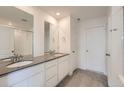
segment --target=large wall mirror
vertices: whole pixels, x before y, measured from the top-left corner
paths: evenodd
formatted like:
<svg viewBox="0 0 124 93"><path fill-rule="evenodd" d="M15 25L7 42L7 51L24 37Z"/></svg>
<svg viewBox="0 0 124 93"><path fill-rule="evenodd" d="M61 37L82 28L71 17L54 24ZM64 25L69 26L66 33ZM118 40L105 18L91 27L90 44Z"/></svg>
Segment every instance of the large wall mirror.
<svg viewBox="0 0 124 93"><path fill-rule="evenodd" d="M9 57L13 56L13 53L15 53L19 55L27 56L31 56L33 55L32 46L33 48L32 44L33 46L32 42L33 38L33 17L32 15L25 12L21 10L14 7L8 6L1 6L0 9L0 59L8 58Z"/></svg>
<svg viewBox="0 0 124 93"><path fill-rule="evenodd" d="M54 24L52 24L49 22L45 21L44 24L44 52L46 53L50 53L51 51L58 52L59 45L58 40L59 42L58 38L59 40L59 36L57 28Z"/></svg>

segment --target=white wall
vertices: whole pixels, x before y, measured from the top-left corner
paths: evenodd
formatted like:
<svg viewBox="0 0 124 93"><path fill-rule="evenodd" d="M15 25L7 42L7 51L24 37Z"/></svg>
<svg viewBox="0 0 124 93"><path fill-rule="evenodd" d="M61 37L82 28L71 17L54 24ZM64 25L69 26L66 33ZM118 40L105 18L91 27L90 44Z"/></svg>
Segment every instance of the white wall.
<svg viewBox="0 0 124 93"><path fill-rule="evenodd" d="M86 29L99 26L105 26L107 21L106 22L106 17L99 17L101 18L96 18L83 21L79 22L78 23L77 30L78 28L78 68L85 69L86 69L86 34L85 29ZM104 68L103 69L104 71Z"/></svg>
<svg viewBox="0 0 124 93"><path fill-rule="evenodd" d="M71 47L70 45L71 50L70 48L71 52L75 51L76 54L77 52L78 44L77 46L78 42L78 39L77 41L78 38L77 39L78 36L78 32L77 28L78 24L76 23L78 23L76 19L75 18L71 16L70 19L70 25L71 23L70 28L70 36L71 34L70 39L71 43L70 41Z"/></svg>
<svg viewBox="0 0 124 93"><path fill-rule="evenodd" d="M77 32L78 34L77 25L77 21L74 17L70 16L70 43L71 45L70 46L71 50L70 48L71 54L71 59L72 67L72 71L73 71L77 68L78 64L78 57L77 59L78 55L78 50L77 52L78 48L78 36Z"/></svg>
<svg viewBox="0 0 124 93"><path fill-rule="evenodd" d="M44 21L47 21L51 23L52 24L57 25L57 20L55 19L51 16L42 11L35 7L31 7L30 5L30 7L24 6L16 6L17 8L22 10L33 15L34 17L34 29L33 27L34 35L33 39L34 37L33 41L34 40L33 42L33 48L34 46L33 50L35 58L37 56L39 56L44 54Z"/></svg>

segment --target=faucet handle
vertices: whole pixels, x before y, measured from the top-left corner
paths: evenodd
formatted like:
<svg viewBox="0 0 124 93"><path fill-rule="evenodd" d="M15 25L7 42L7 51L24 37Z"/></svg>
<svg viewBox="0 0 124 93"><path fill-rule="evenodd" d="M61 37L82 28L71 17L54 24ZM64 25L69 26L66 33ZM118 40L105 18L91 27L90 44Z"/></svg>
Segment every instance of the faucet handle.
<svg viewBox="0 0 124 93"><path fill-rule="evenodd" d="M20 55L19 58L20 61L23 61L23 55Z"/></svg>
<svg viewBox="0 0 124 93"><path fill-rule="evenodd" d="M15 49L11 51L14 57L18 57L18 54L17 54Z"/></svg>

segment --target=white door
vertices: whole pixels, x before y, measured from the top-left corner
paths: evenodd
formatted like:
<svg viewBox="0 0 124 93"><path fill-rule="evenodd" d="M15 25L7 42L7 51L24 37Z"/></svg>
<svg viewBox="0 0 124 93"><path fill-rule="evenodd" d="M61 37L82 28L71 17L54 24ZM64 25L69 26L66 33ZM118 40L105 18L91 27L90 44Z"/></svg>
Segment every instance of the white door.
<svg viewBox="0 0 124 93"><path fill-rule="evenodd" d="M96 27L88 29L86 31L86 49L87 47L86 54L86 61L87 59L86 65L87 69L99 72L105 73L105 63L106 57L105 59L106 45L106 34L105 27Z"/></svg>

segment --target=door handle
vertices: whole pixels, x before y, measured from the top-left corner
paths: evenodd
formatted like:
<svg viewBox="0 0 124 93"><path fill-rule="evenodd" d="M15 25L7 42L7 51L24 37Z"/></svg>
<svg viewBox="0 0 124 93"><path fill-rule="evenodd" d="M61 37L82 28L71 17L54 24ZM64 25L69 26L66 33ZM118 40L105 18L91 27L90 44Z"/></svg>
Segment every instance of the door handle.
<svg viewBox="0 0 124 93"><path fill-rule="evenodd" d="M75 53L75 51L72 51L72 53Z"/></svg>
<svg viewBox="0 0 124 93"><path fill-rule="evenodd" d="M106 56L112 56L110 54L106 53Z"/></svg>

